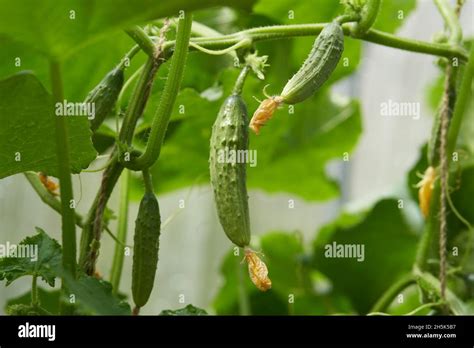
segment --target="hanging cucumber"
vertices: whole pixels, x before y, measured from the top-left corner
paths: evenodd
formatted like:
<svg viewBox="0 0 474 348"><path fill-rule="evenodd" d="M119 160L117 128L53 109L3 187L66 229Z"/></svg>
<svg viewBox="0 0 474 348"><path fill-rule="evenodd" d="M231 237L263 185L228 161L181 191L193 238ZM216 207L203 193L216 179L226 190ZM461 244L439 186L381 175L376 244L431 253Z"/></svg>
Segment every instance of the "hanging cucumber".
<svg viewBox="0 0 474 348"><path fill-rule="evenodd" d="M246 247L250 241L250 228L248 202L246 183L246 163L228 162L223 158L225 153L248 151L248 144L247 109L240 95L235 94L228 97L224 102L213 125L210 143L210 174L219 220L228 238L239 247Z"/></svg>
<svg viewBox="0 0 474 348"><path fill-rule="evenodd" d="M259 134L260 128L272 117L274 112L282 103L291 104L295 104L304 101L315 93L328 79L336 67L341 57L344 47L344 35L340 22L334 21L325 26L315 41L309 55L299 70L287 83L279 96L268 96L260 105L254 114L250 123L250 128L257 134Z"/></svg>
<svg viewBox="0 0 474 348"><path fill-rule="evenodd" d="M155 276L157 268L161 222L159 207L158 202L152 189L150 176L147 170L143 172L146 187L146 191L140 203L136 221L134 240L133 265L132 268L132 293L134 302L136 306L135 312L138 313L138 309L146 304L153 288Z"/></svg>
<svg viewBox="0 0 474 348"><path fill-rule="evenodd" d="M103 122L108 115L112 112L124 82L124 71L122 65L111 70L96 87L90 92L86 98L85 103L93 103L95 106L95 117L90 122L90 127L92 131L95 131Z"/></svg>
<svg viewBox="0 0 474 348"><path fill-rule="evenodd" d="M247 189L246 184L246 163L239 162L236 155L233 161L227 161L226 154L232 153L236 154L248 151L249 142L247 125L248 121L246 106L240 94L249 66L245 66L237 81L232 95L225 100L213 125L210 143L210 174L219 220L227 237L235 244L244 249L250 278L259 290L266 291L271 288L271 282L268 276L268 270L265 264L249 246L251 236Z"/></svg>

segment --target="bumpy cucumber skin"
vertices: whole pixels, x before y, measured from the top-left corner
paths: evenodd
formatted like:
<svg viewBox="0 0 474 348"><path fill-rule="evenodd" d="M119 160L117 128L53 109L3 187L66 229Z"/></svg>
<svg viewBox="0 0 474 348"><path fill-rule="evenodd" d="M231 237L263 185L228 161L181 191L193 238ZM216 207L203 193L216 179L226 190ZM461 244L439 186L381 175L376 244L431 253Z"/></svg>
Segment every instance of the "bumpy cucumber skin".
<svg viewBox="0 0 474 348"><path fill-rule="evenodd" d="M213 126L210 144L210 174L219 220L228 238L237 246L244 247L250 243L250 224L248 202L248 196L246 186L246 163L219 163L218 158L219 150L248 150L248 119L246 105L239 95L231 95L223 103Z"/></svg>
<svg viewBox="0 0 474 348"><path fill-rule="evenodd" d="M284 103L291 104L300 103L315 93L329 77L336 67L344 49L344 36L342 28L340 24L336 22L332 22L324 27L320 34L316 39L311 51L309 55L298 72L291 78L285 86L281 94Z"/></svg>
<svg viewBox="0 0 474 348"><path fill-rule="evenodd" d="M135 226L133 262L132 273L132 288L133 300L137 307L141 307L146 304L153 288L158 259L159 243L161 221L158 202L153 193L147 192L141 200Z"/></svg>
<svg viewBox="0 0 474 348"><path fill-rule="evenodd" d="M103 79L88 95L85 101L87 103L95 103L95 117L91 120L90 125L91 130L95 131L101 125L104 120L112 111L122 88L124 83L124 71L120 68L115 68L106 75Z"/></svg>

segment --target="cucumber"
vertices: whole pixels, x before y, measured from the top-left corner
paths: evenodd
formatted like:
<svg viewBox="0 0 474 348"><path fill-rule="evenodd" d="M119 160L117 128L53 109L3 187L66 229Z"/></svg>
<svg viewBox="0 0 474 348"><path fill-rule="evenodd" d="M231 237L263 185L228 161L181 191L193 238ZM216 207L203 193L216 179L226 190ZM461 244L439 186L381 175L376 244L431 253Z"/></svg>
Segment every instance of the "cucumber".
<svg viewBox="0 0 474 348"><path fill-rule="evenodd" d="M138 308L144 306L147 302L150 296L154 283L158 260L159 242L161 221L158 202L153 192L147 190L140 203L136 221L134 240L134 247L132 273L132 293L134 302Z"/></svg>
<svg viewBox="0 0 474 348"><path fill-rule="evenodd" d="M95 131L103 122L108 115L113 111L114 107L124 83L124 73L123 68L118 67L109 72L97 86L90 92L86 98L85 103L94 103L95 107L95 117L90 122L90 127L92 131Z"/></svg>
<svg viewBox="0 0 474 348"><path fill-rule="evenodd" d="M341 57L344 47L344 35L341 25L337 22L332 22L327 24L316 39L309 55L299 70L288 82L285 86L280 96L285 104L295 104L303 101L315 93L327 80L336 67Z"/></svg>
<svg viewBox="0 0 474 348"><path fill-rule="evenodd" d="M239 247L246 247L250 241L250 224L248 202L248 196L246 186L246 163L237 163L237 161L226 163L219 154L226 151L248 150L248 118L245 103L239 95L233 94L226 99L221 107L212 129L212 133L210 141L210 177L219 219L225 233L230 240Z"/></svg>

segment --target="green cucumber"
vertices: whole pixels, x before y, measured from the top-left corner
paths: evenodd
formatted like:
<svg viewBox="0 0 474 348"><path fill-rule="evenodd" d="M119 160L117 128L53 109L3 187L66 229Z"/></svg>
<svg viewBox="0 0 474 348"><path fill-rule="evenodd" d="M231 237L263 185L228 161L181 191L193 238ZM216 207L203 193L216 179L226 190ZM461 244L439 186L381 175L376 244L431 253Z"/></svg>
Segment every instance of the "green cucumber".
<svg viewBox="0 0 474 348"><path fill-rule="evenodd" d="M282 101L287 104L293 104L301 102L314 94L323 84L329 77L336 67L341 57L344 47L344 35L341 25L337 22L332 22L324 27L324 28L316 39L309 55L299 70L288 82L285 86L281 94Z"/></svg>
<svg viewBox="0 0 474 348"><path fill-rule="evenodd" d="M86 98L85 103L94 103L95 107L95 117L90 122L90 127L92 131L95 131L103 122L106 117L113 111L114 107L124 83L124 72L122 67L118 67L110 71L96 87L90 92Z"/></svg>
<svg viewBox="0 0 474 348"><path fill-rule="evenodd" d="M152 191L147 190L140 203L136 221L134 240L134 247L132 273L132 293L134 302L138 308L144 306L147 302L150 296L154 283L158 260L159 242L161 222L159 207L157 199Z"/></svg>
<svg viewBox="0 0 474 348"><path fill-rule="evenodd" d="M248 150L248 119L246 106L240 95L234 94L226 99L221 107L212 129L210 144L210 174L218 216L224 231L229 239L240 248L248 245L250 241L250 225L247 190L246 185L246 163L222 161L222 151L230 151Z"/></svg>

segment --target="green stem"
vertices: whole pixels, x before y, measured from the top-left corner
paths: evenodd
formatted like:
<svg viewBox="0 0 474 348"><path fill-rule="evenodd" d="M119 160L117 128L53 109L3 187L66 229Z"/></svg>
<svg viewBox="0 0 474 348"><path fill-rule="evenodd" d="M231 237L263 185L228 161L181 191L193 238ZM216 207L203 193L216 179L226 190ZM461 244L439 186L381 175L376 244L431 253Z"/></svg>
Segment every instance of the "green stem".
<svg viewBox="0 0 474 348"><path fill-rule="evenodd" d="M80 254L79 262L83 270L89 275L93 274L98 253L103 214L108 200L121 174L123 167L118 161L118 154L114 152L109 165L104 172L100 188L89 211L85 222L84 223L81 237Z"/></svg>
<svg viewBox="0 0 474 348"><path fill-rule="evenodd" d="M462 47L444 44L431 43L410 39L406 39L374 29L370 29L363 38L363 40L403 50L439 56L449 58L456 57L463 61L467 61L467 55L465 51Z"/></svg>
<svg viewBox="0 0 474 348"><path fill-rule="evenodd" d="M360 37L364 35L372 26L377 18L378 12L380 8L381 0L367 0L362 9L361 14L361 18L356 24L353 32L356 37Z"/></svg>
<svg viewBox="0 0 474 348"><path fill-rule="evenodd" d="M152 178L149 170L147 168L142 171L145 188L145 191L148 193L153 193L154 191L153 187Z"/></svg>
<svg viewBox="0 0 474 348"><path fill-rule="evenodd" d="M156 54L156 47L154 43L150 37L138 26L134 26L133 28L126 29L125 31L138 45L150 58L154 58Z"/></svg>
<svg viewBox="0 0 474 348"><path fill-rule="evenodd" d="M159 156L161 148L176 97L178 93L182 79L188 51L188 46L191 32L192 18L192 14L186 14L183 19L179 20L175 50L172 57L169 72L156 114L155 114L145 152L140 157L133 159L129 162L124 162L123 165L134 170L141 170L149 167L155 163Z"/></svg>
<svg viewBox="0 0 474 348"><path fill-rule="evenodd" d="M387 309L392 302L394 298L410 285L415 284L415 279L412 273L404 276L390 286L382 295L379 299L373 306L370 312L381 312Z"/></svg>
<svg viewBox="0 0 474 348"><path fill-rule="evenodd" d="M123 244L126 244L128 221L129 195L130 171L125 170L121 176L120 185L119 211L118 214L118 233L117 237L120 243L116 243L111 273L111 278L112 290L114 294L118 293L123 266L124 254L124 249Z"/></svg>
<svg viewBox="0 0 474 348"><path fill-rule="evenodd" d="M63 264L64 268L68 271L75 277L76 271L76 244L75 221L75 211L74 206L70 207L73 202L73 194L70 169L69 148L68 126L65 118L54 115L56 127L56 142L58 166L58 175L60 182L60 186L62 222L62 232ZM50 66L50 71L52 86L53 101L62 103L64 99L60 63L51 59Z"/></svg>
<svg viewBox="0 0 474 348"><path fill-rule="evenodd" d="M158 68L161 63L161 60L149 57L142 71L138 82L133 92L125 114L123 124L120 131L119 137L120 141L129 145L131 144L135 127L139 118L142 114L146 105L150 93L154 78Z"/></svg>
<svg viewBox="0 0 474 348"><path fill-rule="evenodd" d="M242 39L247 38L254 42L305 36L317 36L328 23L316 23L314 24L278 25L247 29L233 34L210 38L206 37L200 38L192 38L191 42L195 43L202 47L210 49L224 49L241 41ZM403 50L450 58L457 57L464 62L468 58L464 49L456 45L426 42L407 38L403 38L387 33L373 29L370 29L361 39L367 41ZM351 35L352 24L346 23L343 27L345 35ZM164 46L164 50L167 51L175 45L175 41L167 41Z"/></svg>
<svg viewBox="0 0 474 348"><path fill-rule="evenodd" d="M243 69L241 71L237 79L233 89L232 94L239 95L242 93L243 86L245 82L245 80L250 70L250 66L249 65L245 65Z"/></svg>
<svg viewBox="0 0 474 348"><path fill-rule="evenodd" d="M456 14L454 10L446 0L435 0L435 3L438 8L448 28L450 33L450 37L449 41L453 44L459 44L462 39L462 30L460 25Z"/></svg>
<svg viewBox="0 0 474 348"><path fill-rule="evenodd" d="M457 100L454 107L453 115L450 126L448 134L448 140L447 151L448 155L451 155L455 149L460 128L464 117L467 112L466 111L469 102L472 98L472 92L471 88L474 74L474 45L471 45L471 47L469 55L469 59L462 77L462 81L457 96Z"/></svg>
<svg viewBox="0 0 474 348"><path fill-rule="evenodd" d="M38 298L37 279L37 275L33 275L32 279L31 298L31 305L34 306L38 305Z"/></svg>

